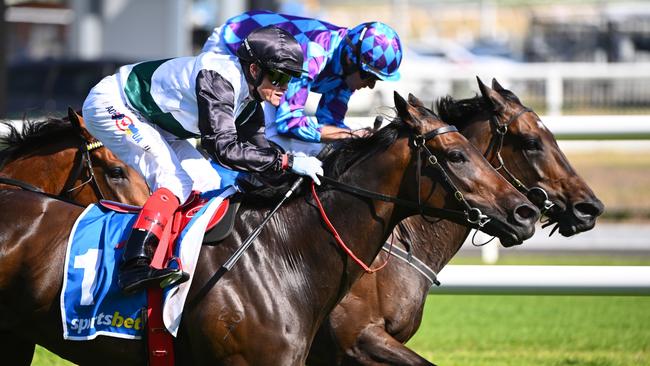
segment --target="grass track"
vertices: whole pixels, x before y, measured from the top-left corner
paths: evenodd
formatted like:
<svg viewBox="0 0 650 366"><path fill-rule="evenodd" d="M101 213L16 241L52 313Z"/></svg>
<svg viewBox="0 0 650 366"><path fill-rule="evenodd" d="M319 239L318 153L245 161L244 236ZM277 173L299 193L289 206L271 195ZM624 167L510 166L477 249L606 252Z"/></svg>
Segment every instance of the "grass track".
<svg viewBox="0 0 650 366"><path fill-rule="evenodd" d="M484 295L462 296L429 296L421 328L408 345L427 358L441 366L520 366L524 365L547 366L573 365L588 366L611 366L650 365L650 297L537 296L488 296Z"/></svg>

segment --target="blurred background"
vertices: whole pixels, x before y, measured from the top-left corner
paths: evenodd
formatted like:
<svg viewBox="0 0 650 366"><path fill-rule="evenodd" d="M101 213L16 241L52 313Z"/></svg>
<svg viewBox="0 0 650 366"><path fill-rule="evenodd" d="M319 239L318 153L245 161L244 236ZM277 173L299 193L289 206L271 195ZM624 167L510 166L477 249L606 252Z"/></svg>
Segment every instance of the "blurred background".
<svg viewBox="0 0 650 366"><path fill-rule="evenodd" d="M476 75L487 83L494 77L538 113L557 138L568 159L607 207L594 230L569 238L548 235L551 229L539 229L535 236L520 247L501 250L495 242L479 249L466 242L451 265L573 265L597 268L589 276L599 276L598 266L650 267L650 72L650 1L551 0L303 0L66 0L34 1L0 0L0 118L18 123L50 116L62 116L69 105L79 110L89 90L104 76L113 73L119 65L140 61L196 54L214 27L231 17L249 9L265 9L322 19L340 26L352 26L375 19L389 24L399 32L405 50L401 81L378 83L374 89L356 92L350 103L349 117L363 120L380 113L389 113L393 90L413 94L430 103L445 95L463 99L477 94ZM435 307L438 302L432 301L423 323L452 335L452 342L429 345L428 338L441 339L440 334L423 330L412 345L433 359L464 365L615 365L650 364L650 302L647 297L588 297L547 300L522 296L501 297L464 295L437 295L444 307ZM470 303L505 327L502 333L477 333L478 323L483 330L494 326L469 317L466 323L441 323L440 318L453 319L459 314L444 313L451 307L468 315ZM528 306L541 307L540 313L525 319L524 334L512 314ZM504 358L516 360L532 345L544 349L529 361L508 363ZM580 329L567 338L552 332L535 333L535 327L546 327L561 333L567 328ZM496 353L483 341L491 336L501 340ZM37 354L36 364L56 364L48 355ZM605 338L594 344L586 341L595 331ZM582 310L599 309L590 319ZM311 97L308 107L314 110L318 97ZM579 328L585 323L599 323L597 328ZM575 313L560 313L559 309L575 309ZM547 359L539 354L560 354ZM604 324L602 313L612 320ZM510 347L514 353L500 354ZM625 318L616 317L622 313L631 314ZM534 286L523 292L535 292Z"/></svg>

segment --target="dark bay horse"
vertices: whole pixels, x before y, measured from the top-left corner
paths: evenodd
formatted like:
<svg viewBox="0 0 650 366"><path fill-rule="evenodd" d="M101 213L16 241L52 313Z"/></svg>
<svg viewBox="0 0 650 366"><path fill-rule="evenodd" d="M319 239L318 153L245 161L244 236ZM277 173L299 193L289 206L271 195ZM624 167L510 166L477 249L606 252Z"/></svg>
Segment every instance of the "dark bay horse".
<svg viewBox="0 0 650 366"><path fill-rule="evenodd" d="M271 202L243 201L232 236L214 245L203 246L191 287L176 343L177 365L301 365L305 363L312 340L321 323L362 272L361 267L339 248L314 205L313 197L298 195L280 208L255 242L232 270L224 274L219 269L226 259L257 226L270 209ZM532 236L540 211L497 173L472 145L410 95L408 103L396 94L395 100L399 118L372 136L348 141L326 158L324 164L327 175L338 182L384 195L380 199L349 192L328 183L316 193L332 223L351 250L365 263L371 263L398 222L427 208L477 209L490 218L483 229L513 245ZM65 358L82 365L143 365L146 359L143 341L101 337L85 342L63 341L59 306L65 245L69 231L82 209L54 199L21 190L1 190L0 195L0 328L8 336L0 337L0 346L4 359L13 365L28 365L34 343L40 344Z"/></svg>
<svg viewBox="0 0 650 366"><path fill-rule="evenodd" d="M596 219L603 211L603 206L588 186L576 173L558 147L553 135L544 126L534 112L522 105L514 93L505 89L493 78L492 89L478 80L481 96L463 100L453 100L450 96L439 101L437 108L444 121L455 125L488 159L511 182L530 194L540 194L535 188L542 188L548 195L548 200L555 206L545 209L549 224L555 224L561 234L567 236L591 229ZM412 266L400 259L393 258L385 268L373 275L365 275L354 284L350 292L332 312L319 331L313 345L309 360L309 365L432 365L403 344L413 336L420 325L424 303L432 283ZM394 242L420 260L435 273L439 272L457 252L469 234L469 228L447 221L432 223L418 215L405 220L396 227ZM384 262L389 256L383 251L375 260L375 266ZM541 207L546 203L538 197L532 197Z"/></svg>
<svg viewBox="0 0 650 366"><path fill-rule="evenodd" d="M12 125L5 124L9 129L9 134L0 138L0 143L8 147L0 152L0 187L4 177L27 183L45 192L85 205L96 202L102 198L134 205L142 205L149 195L148 187L140 174L120 160L87 131L81 118L74 111L69 110L68 119L51 119L39 122L25 122L21 131Z"/></svg>

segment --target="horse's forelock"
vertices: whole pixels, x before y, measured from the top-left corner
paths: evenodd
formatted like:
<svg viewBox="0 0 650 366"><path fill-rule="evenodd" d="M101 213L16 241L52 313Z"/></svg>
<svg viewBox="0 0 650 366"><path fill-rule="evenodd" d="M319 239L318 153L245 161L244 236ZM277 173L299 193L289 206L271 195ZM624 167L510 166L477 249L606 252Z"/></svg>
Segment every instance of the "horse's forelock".
<svg viewBox="0 0 650 366"><path fill-rule="evenodd" d="M436 106L437 111L441 119L445 122L453 125L461 129L471 122L475 116L481 113L487 113L491 111L491 107L489 105L481 96L477 95L471 98L457 100L448 95L439 99Z"/></svg>
<svg viewBox="0 0 650 366"><path fill-rule="evenodd" d="M518 97L511 91L506 89L502 89L499 93L502 97L509 101L519 104L522 104Z"/></svg>

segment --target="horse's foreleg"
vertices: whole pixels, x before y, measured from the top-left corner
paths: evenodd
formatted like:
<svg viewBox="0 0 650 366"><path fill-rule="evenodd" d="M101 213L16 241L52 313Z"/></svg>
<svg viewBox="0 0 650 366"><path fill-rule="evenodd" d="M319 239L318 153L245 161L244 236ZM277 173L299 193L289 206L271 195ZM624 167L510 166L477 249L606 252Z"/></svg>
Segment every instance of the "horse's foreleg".
<svg viewBox="0 0 650 366"><path fill-rule="evenodd" d="M35 344L32 342L23 340L12 333L5 331L0 331L0 355L2 355L3 362L2 363L7 365L26 366L32 365L31 364L35 348Z"/></svg>
<svg viewBox="0 0 650 366"><path fill-rule="evenodd" d="M428 361L398 341L389 334L382 327L372 326L363 330L359 335L353 348L347 351L343 364L346 365L393 365L416 366L420 365L435 366L434 364Z"/></svg>

